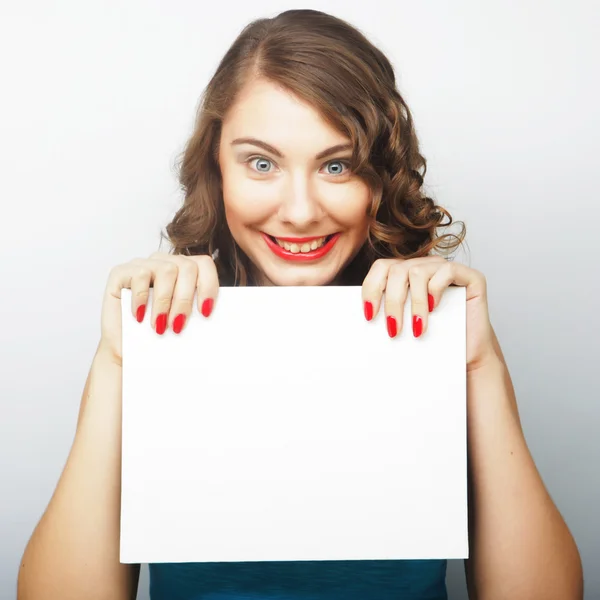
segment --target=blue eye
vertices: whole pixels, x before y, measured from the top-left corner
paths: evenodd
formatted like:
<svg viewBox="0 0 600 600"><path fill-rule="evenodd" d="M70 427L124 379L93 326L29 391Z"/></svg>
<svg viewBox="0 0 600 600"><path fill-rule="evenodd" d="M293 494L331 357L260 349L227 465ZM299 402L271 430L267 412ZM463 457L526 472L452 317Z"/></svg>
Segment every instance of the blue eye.
<svg viewBox="0 0 600 600"><path fill-rule="evenodd" d="M334 171L328 170L329 174L334 175L338 175L342 174L343 170L343 167L348 167L348 164L344 161L339 160L335 160L328 163L327 164L328 169L332 166L336 166Z"/></svg>
<svg viewBox="0 0 600 600"><path fill-rule="evenodd" d="M256 161L256 170L261 173L268 173L270 169L268 167L273 164L268 159L261 157L255 157L250 159L250 165Z"/></svg>
<svg viewBox="0 0 600 600"><path fill-rule="evenodd" d="M274 163L270 160L260 156L253 156L246 161L249 165L253 165L252 167L256 172L265 174L271 171ZM342 160L332 160L326 164L328 175L338 176L344 174L344 166L348 171L349 165L348 161Z"/></svg>

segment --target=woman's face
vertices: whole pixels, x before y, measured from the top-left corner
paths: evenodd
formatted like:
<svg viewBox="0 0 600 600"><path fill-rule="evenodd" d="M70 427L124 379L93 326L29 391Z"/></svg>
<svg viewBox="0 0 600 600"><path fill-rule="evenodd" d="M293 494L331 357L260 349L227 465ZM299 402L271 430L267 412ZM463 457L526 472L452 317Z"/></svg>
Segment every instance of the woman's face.
<svg viewBox="0 0 600 600"><path fill-rule="evenodd" d="M223 195L227 223L235 240L257 269L261 285L323 285L331 283L365 243L368 226L367 210L370 200L370 191L365 182L350 172L348 166L352 151L349 139L326 123L315 109L290 93L265 80L255 80L244 89L223 122L219 152L219 160L223 183Z"/></svg>

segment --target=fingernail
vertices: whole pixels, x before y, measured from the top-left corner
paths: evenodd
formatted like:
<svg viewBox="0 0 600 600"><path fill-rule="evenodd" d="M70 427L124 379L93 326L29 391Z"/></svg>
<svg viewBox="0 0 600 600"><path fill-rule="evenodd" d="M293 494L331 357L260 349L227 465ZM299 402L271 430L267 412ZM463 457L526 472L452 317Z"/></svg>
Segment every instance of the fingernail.
<svg viewBox="0 0 600 600"><path fill-rule="evenodd" d="M201 308L201 312L204 317L209 317L212 311L214 303L213 299L209 298L208 298L203 301Z"/></svg>
<svg viewBox="0 0 600 600"><path fill-rule="evenodd" d="M174 332L174 333L179 334L181 331L185 323L186 318L184 314L178 314L175 318L173 322L172 328Z"/></svg>
<svg viewBox="0 0 600 600"><path fill-rule="evenodd" d="M371 302L369 301L365 301L364 304L364 315L367 321L368 321L372 320L373 316L373 306Z"/></svg>
<svg viewBox="0 0 600 600"><path fill-rule="evenodd" d="M397 334L397 322L394 316L387 316L387 327L388 333L391 338L394 338Z"/></svg>
<svg viewBox="0 0 600 600"><path fill-rule="evenodd" d="M428 302L429 312L432 312L434 308L434 299L432 295L430 294L428 294Z"/></svg>
<svg viewBox="0 0 600 600"><path fill-rule="evenodd" d="M160 335L161 335L165 332L167 324L167 313L162 313L157 316L156 323L156 333Z"/></svg>
<svg viewBox="0 0 600 600"><path fill-rule="evenodd" d="M423 323L422 318L418 315L414 315L413 318L413 331L414 337L419 337L422 333L423 327Z"/></svg>
<svg viewBox="0 0 600 600"><path fill-rule="evenodd" d="M136 317L137 321L141 323L143 320L145 315L146 305L144 304L139 306L136 312Z"/></svg>

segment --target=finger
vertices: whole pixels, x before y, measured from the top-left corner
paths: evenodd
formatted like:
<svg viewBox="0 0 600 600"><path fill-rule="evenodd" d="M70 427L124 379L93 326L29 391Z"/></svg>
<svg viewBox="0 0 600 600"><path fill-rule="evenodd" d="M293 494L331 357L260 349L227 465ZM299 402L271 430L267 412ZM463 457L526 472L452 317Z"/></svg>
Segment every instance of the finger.
<svg viewBox="0 0 600 600"><path fill-rule="evenodd" d="M116 267L111 270L107 282L106 291L113 297L119 300L121 299L121 289L131 289L131 310L134 317L140 322L143 320L148 296L148 291L150 284L152 275L150 271L142 265L139 264L134 260Z"/></svg>
<svg viewBox="0 0 600 600"><path fill-rule="evenodd" d="M131 263L129 267L131 275L130 288L131 286L131 309L138 322L142 322L144 318L149 295L149 289L152 282L153 276L151 269L145 262Z"/></svg>
<svg viewBox="0 0 600 600"><path fill-rule="evenodd" d="M191 260L181 255L169 255L161 257L163 261L172 262L177 266L177 277L174 288L168 319L174 333L179 334L183 329L192 311L197 282L198 270L196 262Z"/></svg>
<svg viewBox="0 0 600 600"><path fill-rule="evenodd" d="M446 262L446 264L440 267L432 277L429 283L429 293L434 297L435 306L439 305L444 290L453 284L465 287L467 292L466 299L469 300L474 298L480 296L486 299L487 295L487 285L485 277L482 273L465 265L455 262Z"/></svg>
<svg viewBox="0 0 600 600"><path fill-rule="evenodd" d="M219 292L219 282L217 269L214 261L210 255L193 255L185 258L187 259L196 262L198 274L197 281L197 303L198 309L204 317L209 317L212 311Z"/></svg>
<svg viewBox="0 0 600 600"><path fill-rule="evenodd" d="M373 264L363 282L361 291L363 304L364 315L367 321L371 321L379 312L382 296L386 288L389 268L398 260L390 259L378 259Z"/></svg>
<svg viewBox="0 0 600 600"><path fill-rule="evenodd" d="M175 262L162 259L150 259L148 263L154 275L153 280L152 322L157 333L161 335L166 331L168 324L168 316L170 311L174 290L178 275L178 267Z"/></svg>
<svg viewBox="0 0 600 600"><path fill-rule="evenodd" d="M408 287L409 283L408 276L408 270L405 263L395 263L389 268L385 292L385 306L386 320L388 335L393 338L401 332L403 327L403 320L404 308L408 292Z"/></svg>
<svg viewBox="0 0 600 600"><path fill-rule="evenodd" d="M441 267L436 263L427 265L423 264L417 264L408 268L408 277L411 296L411 308L412 328L414 337L419 337L427 331L429 306L428 295L428 283L434 273Z"/></svg>

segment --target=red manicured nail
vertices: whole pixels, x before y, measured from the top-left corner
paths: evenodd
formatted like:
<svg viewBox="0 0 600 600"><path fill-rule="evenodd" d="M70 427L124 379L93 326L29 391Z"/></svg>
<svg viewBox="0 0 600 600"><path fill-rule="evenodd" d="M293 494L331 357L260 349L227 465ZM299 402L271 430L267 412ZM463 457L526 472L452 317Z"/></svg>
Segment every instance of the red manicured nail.
<svg viewBox="0 0 600 600"><path fill-rule="evenodd" d="M397 334L397 322L394 316L387 316L387 327L388 333L391 338L394 338Z"/></svg>
<svg viewBox="0 0 600 600"><path fill-rule="evenodd" d="M157 316L156 323L156 333L160 335L161 335L165 332L167 324L167 313L162 313Z"/></svg>
<svg viewBox="0 0 600 600"><path fill-rule="evenodd" d="M413 331L414 337L418 337L422 334L423 328L423 323L422 318L418 315L414 315L413 318Z"/></svg>
<svg viewBox="0 0 600 600"><path fill-rule="evenodd" d="M203 301L201 309L201 312L204 317L209 317L212 311L214 303L213 299L209 298L208 298Z"/></svg>
<svg viewBox="0 0 600 600"><path fill-rule="evenodd" d="M368 321L372 320L373 316L373 306L371 302L367 300L364 304L364 315L367 321Z"/></svg>
<svg viewBox="0 0 600 600"><path fill-rule="evenodd" d="M146 309L146 305L144 304L139 306L136 312L136 317L137 321L141 323L143 321L145 314Z"/></svg>
<svg viewBox="0 0 600 600"><path fill-rule="evenodd" d="M429 312L432 312L434 308L434 299L432 295L430 294L428 294L428 302Z"/></svg>
<svg viewBox="0 0 600 600"><path fill-rule="evenodd" d="M178 314L175 318L173 322L172 328L174 332L174 333L179 334L181 331L185 323L186 318L184 314Z"/></svg>

